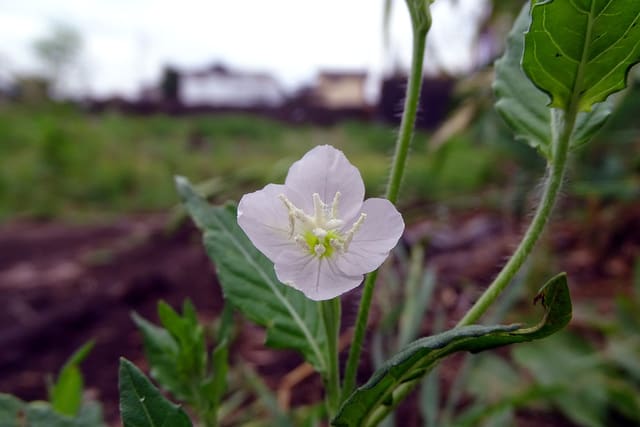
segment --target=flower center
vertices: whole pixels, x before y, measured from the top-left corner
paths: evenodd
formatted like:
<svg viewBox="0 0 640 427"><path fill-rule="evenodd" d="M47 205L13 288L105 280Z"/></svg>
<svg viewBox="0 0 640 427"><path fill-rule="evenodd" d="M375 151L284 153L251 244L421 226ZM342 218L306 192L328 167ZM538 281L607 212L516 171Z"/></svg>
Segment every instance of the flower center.
<svg viewBox="0 0 640 427"><path fill-rule="evenodd" d="M317 192L313 194L314 214L310 215L298 208L282 194L278 195L288 209L289 223L289 238L297 243L312 255L322 258L333 256L336 252L345 253L355 234L366 218L366 213L361 213L359 218L348 231L343 232L344 221L338 217L338 212L340 192L336 192L331 205L324 203Z"/></svg>

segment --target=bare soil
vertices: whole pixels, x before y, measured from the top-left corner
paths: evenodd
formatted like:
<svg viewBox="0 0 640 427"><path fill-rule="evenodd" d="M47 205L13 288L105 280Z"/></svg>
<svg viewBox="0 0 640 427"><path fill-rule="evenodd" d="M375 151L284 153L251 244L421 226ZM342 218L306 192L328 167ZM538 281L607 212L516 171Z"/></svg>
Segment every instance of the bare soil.
<svg viewBox="0 0 640 427"><path fill-rule="evenodd" d="M89 392L103 402L106 416L111 423L118 425L117 369L119 357L125 357L145 368L141 338L130 318L132 310L155 322L156 303L160 298L177 308L187 296L194 302L203 320L213 320L223 306L214 270L202 247L199 234L188 222L172 230L167 227L168 218L159 214L125 218L106 225L71 225L60 223L14 222L0 226L0 392L12 393L27 401L46 398L45 376L58 371L68 356L84 342L95 338L97 346L82 366ZM640 253L640 206L597 208L594 214L577 223L559 215L543 243L560 256L559 266L570 274L574 299L590 299L603 311L611 310L613 296L629 291L634 260ZM517 241L521 228L507 218L486 211L454 217L447 225L429 221L413 224L402 239L406 245L419 240L429 241L426 259L438 272L437 300L446 308L452 325L479 294L482 289L463 285L467 283L488 283L496 272ZM312 376L301 382L287 383L302 362L294 353L263 349L261 330L246 323L234 346L231 358L252 364L271 387L285 397L285 404L320 399L318 379ZM556 415L524 412L519 415L519 426L572 426L569 422ZM351 325L357 311L358 290L344 300L345 325ZM406 426L418 425L410 408L406 408ZM292 392L291 387L305 389L304 393ZM362 373L366 379L368 367Z"/></svg>

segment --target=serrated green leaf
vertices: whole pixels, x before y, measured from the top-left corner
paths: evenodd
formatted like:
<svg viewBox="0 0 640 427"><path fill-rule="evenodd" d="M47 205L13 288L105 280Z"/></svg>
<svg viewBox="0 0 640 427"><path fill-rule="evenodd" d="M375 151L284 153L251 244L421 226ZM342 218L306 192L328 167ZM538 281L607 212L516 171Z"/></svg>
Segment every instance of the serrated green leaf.
<svg viewBox="0 0 640 427"><path fill-rule="evenodd" d="M383 414L398 403L398 397L414 387L432 368L439 360L453 353L461 351L477 352L509 344L529 341L543 338L563 328L570 321L572 308L565 274L560 274L549 281L541 290L535 300L541 300L546 310L544 317L538 325L528 328L521 328L517 325L479 326L475 325L453 329L440 334L415 341L391 358L373 374L367 383L360 387L345 401L332 423L334 426L345 427L369 426Z"/></svg>
<svg viewBox="0 0 640 427"><path fill-rule="evenodd" d="M326 335L322 324L319 304L307 298L300 292L279 282L276 277L272 263L255 248L238 225L235 206L213 207L196 194L187 180L179 177L176 181L178 190L188 211L196 224L204 233L204 241L207 252L214 263L225 297L229 301L248 318L258 324L266 327L267 333L266 344L278 348L290 348L300 351L308 362L320 372L326 372Z"/></svg>
<svg viewBox="0 0 640 427"><path fill-rule="evenodd" d="M549 0L536 2L532 8L532 23L525 37L525 48L522 67L534 83L551 96L551 107L567 110L573 104L579 111L590 111L593 105L603 101L611 94L625 88L628 70L640 60L640 1L585 0Z"/></svg>
<svg viewBox="0 0 640 427"><path fill-rule="evenodd" d="M50 391L50 399L53 409L60 414L72 417L77 416L82 404L82 396L84 385L83 378L78 366L88 355L94 346L94 341L89 341L80 348L70 357L61 370L55 383Z"/></svg>
<svg viewBox="0 0 640 427"><path fill-rule="evenodd" d="M188 386L185 385L180 371L178 362L179 356L179 345L174 338L166 329L157 326L133 312L132 317L143 336L145 354L150 366L150 375L165 389L178 399L189 401L192 399L192 393Z"/></svg>
<svg viewBox="0 0 640 427"><path fill-rule="evenodd" d="M177 342L179 347L177 363L177 368L184 377L187 383L191 378L200 378L204 376L206 368L207 358L206 346L203 327L198 321L195 308L191 302L187 299L183 304L183 315L179 315L176 311L163 301L160 301L158 305L158 314L162 324Z"/></svg>
<svg viewBox="0 0 640 427"><path fill-rule="evenodd" d="M548 107L549 101L549 96L534 85L524 72L521 65L524 49L525 33L531 24L530 5L525 4L516 20L507 40L507 46L504 54L495 64L495 81L493 86L497 99L495 108L512 129L518 139L522 139L548 159L552 159L552 129L555 124L552 117L553 111ZM575 130L572 137L571 146L575 148L589 141L594 134L601 128L611 113L611 103L608 101L597 105L589 112L583 112L578 115Z"/></svg>
<svg viewBox="0 0 640 427"><path fill-rule="evenodd" d="M158 316L162 325L173 337L177 339L182 336L185 332L185 323L181 316L170 306L165 302L161 300L158 304L157 308Z"/></svg>
<svg viewBox="0 0 640 427"><path fill-rule="evenodd" d="M120 361L119 376L120 410L123 427L192 427L192 423L181 407L168 401L135 365L122 357Z"/></svg>

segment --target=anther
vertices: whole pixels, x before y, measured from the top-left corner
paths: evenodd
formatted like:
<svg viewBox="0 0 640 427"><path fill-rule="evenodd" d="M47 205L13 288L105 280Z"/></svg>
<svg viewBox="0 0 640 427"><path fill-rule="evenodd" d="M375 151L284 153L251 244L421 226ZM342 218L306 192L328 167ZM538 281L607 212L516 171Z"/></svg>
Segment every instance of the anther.
<svg viewBox="0 0 640 427"><path fill-rule="evenodd" d="M323 245L319 244L316 244L314 248L314 252L317 256L321 256L325 253L326 249Z"/></svg>

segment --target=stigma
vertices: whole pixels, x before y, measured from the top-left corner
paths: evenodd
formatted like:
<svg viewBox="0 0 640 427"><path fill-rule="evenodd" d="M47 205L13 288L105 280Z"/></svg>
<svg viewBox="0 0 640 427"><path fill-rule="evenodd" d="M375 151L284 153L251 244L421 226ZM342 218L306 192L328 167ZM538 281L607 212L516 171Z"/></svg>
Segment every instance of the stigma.
<svg viewBox="0 0 640 427"><path fill-rule="evenodd" d="M339 217L340 192L336 192L331 203L327 204L323 201L318 193L313 193L312 197L313 203L313 215L308 214L294 205L283 193L278 196L286 207L289 221L288 238L296 243L311 255L321 258L328 258L333 256L337 253L346 253L353 238L365 220L367 214L361 213L359 217L348 230L342 230L346 222Z"/></svg>

